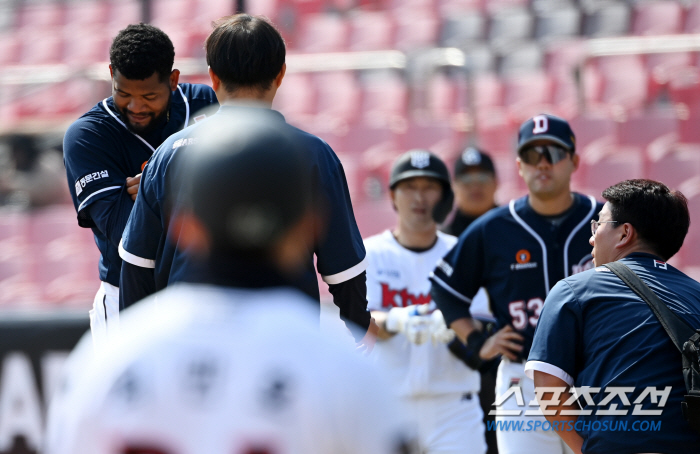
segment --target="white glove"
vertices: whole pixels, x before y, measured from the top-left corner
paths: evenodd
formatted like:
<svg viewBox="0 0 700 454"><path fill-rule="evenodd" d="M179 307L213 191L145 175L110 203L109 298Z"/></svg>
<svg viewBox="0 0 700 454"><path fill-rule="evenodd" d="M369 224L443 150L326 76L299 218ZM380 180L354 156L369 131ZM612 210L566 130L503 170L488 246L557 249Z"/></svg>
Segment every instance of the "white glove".
<svg viewBox="0 0 700 454"><path fill-rule="evenodd" d="M410 342L417 345L421 345L431 339L432 327L432 320L430 315L424 316L417 315L409 318L405 327L404 333Z"/></svg>
<svg viewBox="0 0 700 454"><path fill-rule="evenodd" d="M387 313L387 317L385 323L385 329L387 332L394 333L404 332L408 321L412 317L422 315L428 312L428 304L422 305L412 305L404 307L394 307Z"/></svg>
<svg viewBox="0 0 700 454"><path fill-rule="evenodd" d="M455 338L455 332L447 327L443 316L440 310L434 310L430 316L431 318L431 337L433 345L450 343Z"/></svg>

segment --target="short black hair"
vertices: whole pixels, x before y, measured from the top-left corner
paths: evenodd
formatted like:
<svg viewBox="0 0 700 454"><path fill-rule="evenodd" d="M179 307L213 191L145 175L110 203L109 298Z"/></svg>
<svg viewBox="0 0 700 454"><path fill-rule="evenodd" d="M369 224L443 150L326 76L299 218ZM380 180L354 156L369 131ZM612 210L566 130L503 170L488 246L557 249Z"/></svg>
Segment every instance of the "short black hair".
<svg viewBox="0 0 700 454"><path fill-rule="evenodd" d="M629 223L637 230L640 240L649 247L664 260L671 258L681 247L689 229L690 218L686 196L678 191L669 189L665 184L656 181L644 179L634 179L620 182L604 190L601 196L609 202L613 221L620 223Z"/></svg>
<svg viewBox="0 0 700 454"><path fill-rule="evenodd" d="M173 44L167 34L158 28L148 24L139 23L129 25L118 33L111 45L110 52L110 61L113 71L117 71L127 79L136 80L144 80L157 73L161 82L165 82L171 74L174 62L175 53Z"/></svg>
<svg viewBox="0 0 700 454"><path fill-rule="evenodd" d="M277 29L265 18L258 16L251 16L244 13L222 18L214 23L214 29L207 39L205 44L207 64L220 80L227 91L233 92L240 88L252 88L264 91L269 89L285 63L286 51L284 40Z"/></svg>

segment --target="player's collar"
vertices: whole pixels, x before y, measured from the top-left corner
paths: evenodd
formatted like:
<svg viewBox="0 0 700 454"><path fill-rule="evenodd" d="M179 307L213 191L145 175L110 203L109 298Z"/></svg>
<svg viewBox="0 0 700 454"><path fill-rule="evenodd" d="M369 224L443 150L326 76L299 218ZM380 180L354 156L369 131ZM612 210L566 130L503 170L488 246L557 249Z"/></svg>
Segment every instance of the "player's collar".
<svg viewBox="0 0 700 454"><path fill-rule="evenodd" d="M243 288L257 288L291 286L291 282L271 266L263 263L223 256L213 256L206 261L194 263L182 280L192 283L198 283L211 284L219 286Z"/></svg>

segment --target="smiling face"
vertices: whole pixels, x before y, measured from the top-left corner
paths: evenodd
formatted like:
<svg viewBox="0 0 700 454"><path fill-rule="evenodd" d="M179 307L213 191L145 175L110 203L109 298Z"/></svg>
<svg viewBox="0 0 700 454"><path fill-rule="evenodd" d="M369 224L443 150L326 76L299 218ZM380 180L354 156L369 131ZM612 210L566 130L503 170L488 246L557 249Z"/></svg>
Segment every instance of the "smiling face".
<svg viewBox="0 0 700 454"><path fill-rule="evenodd" d="M517 162L519 173L528 187L530 195L538 198L542 200L554 199L570 191L571 174L577 169L579 161L578 155L569 153L565 158L555 164L551 164L544 156L534 165L525 163L521 157L517 157ZM540 142L534 142L530 145L547 145L553 143L550 141L545 140Z"/></svg>
<svg viewBox="0 0 700 454"><path fill-rule="evenodd" d="M114 103L129 129L133 132L140 135L148 133L152 130L166 118L169 106L172 91L177 87L178 74L174 71L166 81L161 81L157 72L143 80L134 80L125 78L117 71L112 71L112 90Z"/></svg>
<svg viewBox="0 0 700 454"><path fill-rule="evenodd" d="M435 205L441 200L443 188L441 182L435 178L423 177L414 177L399 182L391 192L391 197L398 214L400 223L404 227L416 232L437 228L432 216Z"/></svg>

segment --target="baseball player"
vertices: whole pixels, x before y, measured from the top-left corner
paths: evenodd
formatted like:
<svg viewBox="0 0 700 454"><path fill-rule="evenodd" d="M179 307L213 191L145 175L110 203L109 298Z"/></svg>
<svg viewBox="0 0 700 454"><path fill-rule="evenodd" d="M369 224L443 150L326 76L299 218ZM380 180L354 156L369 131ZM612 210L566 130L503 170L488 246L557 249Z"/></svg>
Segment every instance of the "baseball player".
<svg viewBox="0 0 700 454"><path fill-rule="evenodd" d="M469 368L460 357L459 342L445 325L441 312L431 303L429 275L435 265L456 243L456 238L438 231L437 224L442 221L452 208L453 196L447 167L438 157L426 150L412 150L399 158L393 166L390 179L391 199L398 216L397 227L365 239L368 264L367 272L368 306L379 326L379 339L372 354L375 361L388 369L397 394L406 401L410 409L409 414L418 421L420 443L424 453L464 453L486 453L483 416L478 397L480 381L479 373Z"/></svg>
<svg viewBox="0 0 700 454"><path fill-rule="evenodd" d="M198 145L184 150L178 163L186 169L173 181L184 207L173 221L181 226L180 245L196 249L201 255L208 282L175 285L124 311L119 335L98 355L85 337L68 360L61 386L51 404L44 450L45 454L139 454L170 453L187 454L338 453L389 454L414 452L410 428L386 380L363 358L346 349L343 344L321 335L313 300L290 285L295 275L305 270L308 250L324 223L316 201L308 150L298 131L280 122L270 110L260 109L212 119L200 132Z"/></svg>
<svg viewBox="0 0 700 454"><path fill-rule="evenodd" d="M101 101L69 127L64 138L64 160L70 192L77 212L78 224L82 227L92 229L100 253L99 274L101 284L90 313L91 328L96 344L102 343L108 334L108 326L112 331L118 327L119 298L118 293L121 263L117 248L138 190L143 167L155 150L167 137L194 122L196 118L195 112L217 102L213 89L204 85L178 84L179 71L172 68L174 60L174 48L168 36L160 30L150 25L140 24L129 26L119 32L111 45L109 66L112 84L112 96Z"/></svg>
<svg viewBox="0 0 700 454"><path fill-rule="evenodd" d="M375 327L366 308L365 250L355 221L342 165L331 148L319 138L300 130L295 131L312 153L310 164L319 202L326 206L329 223L328 236L309 250L306 273L299 278L296 285L318 301L319 292L312 254L317 255L317 266L340 309L340 315L350 326L361 347L372 350ZM192 256L178 251L166 237L177 237L177 231L168 223L170 205L165 199L171 162L179 152L194 143L193 136L199 125L194 125L171 137L158 149L144 171L141 191L123 235L120 253L125 262L121 278L121 296L125 307L170 283L186 279ZM220 19L206 41L206 52L212 84L222 105L216 116L226 116L240 111L253 113L261 109L269 110L286 72L284 41L275 27L263 18L240 14ZM273 111L281 126L285 124L283 116Z"/></svg>
<svg viewBox="0 0 700 454"><path fill-rule="evenodd" d="M473 354L474 364L502 355L497 376L496 396L503 396L512 385L521 388L526 403L535 398L533 380L525 376L523 363L529 352L535 328L547 294L560 279L592 267L589 224L602 207L595 199L570 191L570 177L578 166L579 158L575 151L575 137L568 123L563 119L550 115L538 115L524 122L519 129L517 166L528 187L528 195L489 212L477 220L460 236L457 244L439 263L431 276L431 294L447 323ZM525 431L512 430L497 432L499 452L525 454L561 453L570 450L555 433L544 431ZM489 295L493 313L497 320L498 331L491 335L469 316L468 308L479 287L484 287ZM525 413L524 408L518 407L516 399L508 399L499 410ZM506 417L497 415L497 421L508 421ZM543 416L535 416L540 422L544 422Z"/></svg>

